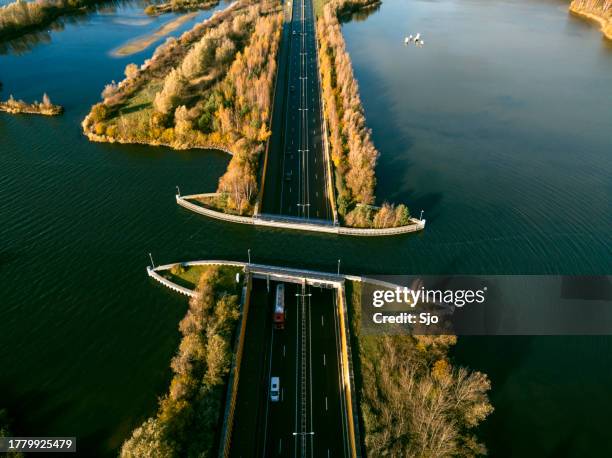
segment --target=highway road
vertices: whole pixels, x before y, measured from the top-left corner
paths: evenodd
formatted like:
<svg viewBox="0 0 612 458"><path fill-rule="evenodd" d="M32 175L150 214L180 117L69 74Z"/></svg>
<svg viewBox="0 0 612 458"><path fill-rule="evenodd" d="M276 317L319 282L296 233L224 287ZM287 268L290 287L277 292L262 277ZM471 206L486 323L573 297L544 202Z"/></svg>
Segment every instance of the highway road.
<svg viewBox="0 0 612 458"><path fill-rule="evenodd" d="M262 213L276 214L310 219L331 220L333 216L329 200L327 196L326 167L322 139L322 126L320 92L315 23L312 0L294 0L291 21L285 24L279 69L275 102L275 113L272 126L273 136L271 140L262 207Z"/></svg>
<svg viewBox="0 0 612 458"><path fill-rule="evenodd" d="M261 280L254 280L243 360L241 371L230 453L232 457L349 457L345 400L341 388L335 290L285 283L286 320L284 329L272 329L272 314L277 282L268 282ZM270 401L270 377L280 377L280 401Z"/></svg>

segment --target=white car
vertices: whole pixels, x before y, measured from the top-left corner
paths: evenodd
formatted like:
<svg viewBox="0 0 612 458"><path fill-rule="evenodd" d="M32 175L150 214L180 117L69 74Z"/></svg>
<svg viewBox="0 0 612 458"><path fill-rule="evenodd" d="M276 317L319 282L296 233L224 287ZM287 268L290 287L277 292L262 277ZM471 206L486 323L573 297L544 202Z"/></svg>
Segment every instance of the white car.
<svg viewBox="0 0 612 458"><path fill-rule="evenodd" d="M278 402L280 398L280 382L279 377L271 377L270 398L272 402Z"/></svg>

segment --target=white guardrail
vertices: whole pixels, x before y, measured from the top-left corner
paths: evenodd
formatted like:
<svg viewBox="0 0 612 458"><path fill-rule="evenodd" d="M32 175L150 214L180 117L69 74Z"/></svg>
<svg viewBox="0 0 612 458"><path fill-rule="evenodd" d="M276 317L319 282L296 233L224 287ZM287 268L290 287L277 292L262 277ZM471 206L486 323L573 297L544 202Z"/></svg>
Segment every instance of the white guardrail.
<svg viewBox="0 0 612 458"><path fill-rule="evenodd" d="M306 222L302 223L277 220L267 217L266 218L235 215L225 213L208 208L201 205L196 205L188 200L205 197L214 197L217 193L207 193L205 194L197 194L184 196L176 195L176 200L177 204L189 210L212 218L235 223L277 228L344 235L361 236L386 236L417 232L424 229L426 220L421 220L414 218L410 218L411 224L404 226L385 228L356 228L319 224Z"/></svg>
<svg viewBox="0 0 612 458"><path fill-rule="evenodd" d="M156 269L152 268L148 265L147 270L148 275L163 285L171 289L172 290L190 297L194 297L196 295L195 291L189 289L176 284L176 283L172 282L161 275L157 272L158 268Z"/></svg>
<svg viewBox="0 0 612 458"><path fill-rule="evenodd" d="M212 265L239 267L246 269L256 278L266 278L277 279L289 282L301 283L304 279L309 284L324 284L338 288L346 280L371 283L387 289L396 289L398 285L385 281L367 277L344 274L337 274L333 273L309 270L250 263L237 261L215 260L197 260L195 261L179 262L161 265L153 268L149 266L147 268L148 275L165 286L179 293L192 297L195 295L195 291L188 289L177 284L159 274L159 272L169 270L176 266L190 267Z"/></svg>

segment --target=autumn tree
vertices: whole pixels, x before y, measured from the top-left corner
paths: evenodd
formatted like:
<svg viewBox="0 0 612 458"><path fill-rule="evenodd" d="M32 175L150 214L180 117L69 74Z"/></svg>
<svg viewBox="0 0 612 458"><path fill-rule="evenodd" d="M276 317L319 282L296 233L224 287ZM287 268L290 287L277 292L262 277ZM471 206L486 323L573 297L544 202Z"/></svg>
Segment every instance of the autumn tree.
<svg viewBox="0 0 612 458"><path fill-rule="evenodd" d="M222 413L222 403L224 387L231 362L231 343L240 314L236 287L233 280L235 269L212 267L204 272L199 281L195 296L191 298L188 311L178 327L183 335L178 351L170 363L174 374L167 394L161 398L157 414L135 429L130 437L122 446L120 456L127 458L153 456L173 457L188 456L211 456Z"/></svg>
<svg viewBox="0 0 612 458"><path fill-rule="evenodd" d="M381 337L368 337L371 341L368 347L372 352L362 357L362 366L364 381L362 389L362 407L366 432L365 442L369 456L441 457L462 456L477 456L486 453L486 448L475 437L472 430L493 411L487 397L491 385L486 375L460 367L453 367L446 356L431 362L428 354L419 349L414 338L410 336L386 336Z"/></svg>
<svg viewBox="0 0 612 458"><path fill-rule="evenodd" d="M393 207L385 204L379 209L371 207L375 202L375 190L376 184L375 169L379 154L373 143L370 130L367 128L364 111L360 99L358 85L353 73L350 57L346 49L338 17L340 12L368 6L377 1L373 0L331 0L325 4L320 20L316 22L319 47L319 62L321 86L328 132L327 138L329 143L332 162L334 166L338 212L349 226L382 228L410 224L410 218L406 206Z"/></svg>
<svg viewBox="0 0 612 458"><path fill-rule="evenodd" d="M44 93L42 99L42 104L44 107L48 107L52 106L52 103L47 93Z"/></svg>
<svg viewBox="0 0 612 458"><path fill-rule="evenodd" d="M124 72L126 78L130 79L134 78L138 75L139 71L138 67L135 63L131 63L127 65L126 66Z"/></svg>
<svg viewBox="0 0 612 458"><path fill-rule="evenodd" d="M162 114L167 114L178 105L183 88L185 87L187 83L181 71L177 69L173 69L164 80L163 90L156 94L154 101L154 106L156 110Z"/></svg>

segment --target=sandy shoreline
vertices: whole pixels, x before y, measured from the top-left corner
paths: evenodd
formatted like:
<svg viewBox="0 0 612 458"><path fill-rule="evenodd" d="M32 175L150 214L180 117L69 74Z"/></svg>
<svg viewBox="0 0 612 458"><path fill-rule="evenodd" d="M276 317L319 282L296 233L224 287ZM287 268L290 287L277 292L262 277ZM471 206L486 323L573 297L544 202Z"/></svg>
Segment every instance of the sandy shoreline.
<svg viewBox="0 0 612 458"><path fill-rule="evenodd" d="M183 24L192 19L198 14L195 11L178 17L164 24L155 31L150 34L132 40L111 52L111 55L118 57L122 57L134 54L138 52L142 51L163 37L175 30Z"/></svg>
<svg viewBox="0 0 612 458"><path fill-rule="evenodd" d="M569 6L570 13L574 14L582 18L585 18L589 20L594 21L600 24L600 29L606 39L612 40L612 21L590 12L584 11L582 9L575 7L573 3Z"/></svg>

